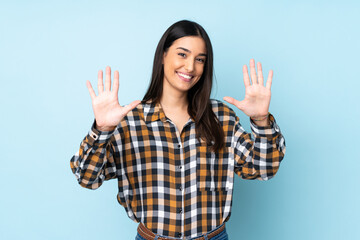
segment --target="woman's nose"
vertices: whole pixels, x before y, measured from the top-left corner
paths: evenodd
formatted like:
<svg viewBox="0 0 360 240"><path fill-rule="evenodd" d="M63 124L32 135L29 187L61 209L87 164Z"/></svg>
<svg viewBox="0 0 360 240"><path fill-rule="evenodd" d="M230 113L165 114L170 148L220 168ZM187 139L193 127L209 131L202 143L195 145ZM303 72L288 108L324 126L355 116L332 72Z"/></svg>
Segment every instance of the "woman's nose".
<svg viewBox="0 0 360 240"><path fill-rule="evenodd" d="M185 64L185 70L189 72L192 72L194 69L194 61L192 59L188 59Z"/></svg>

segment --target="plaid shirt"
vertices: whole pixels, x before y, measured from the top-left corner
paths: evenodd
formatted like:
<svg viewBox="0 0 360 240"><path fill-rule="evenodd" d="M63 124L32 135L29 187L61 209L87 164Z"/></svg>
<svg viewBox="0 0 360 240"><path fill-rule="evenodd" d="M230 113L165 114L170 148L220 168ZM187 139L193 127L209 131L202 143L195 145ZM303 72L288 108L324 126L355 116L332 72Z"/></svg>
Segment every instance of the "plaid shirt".
<svg viewBox="0 0 360 240"><path fill-rule="evenodd" d="M71 168L81 186L91 189L99 188L104 180L117 179L119 190L117 196L118 201L125 209L129 217L136 222L141 222L155 233L169 237L185 239L198 236L215 228L229 219L231 211L234 179L234 172L244 179L252 179L267 180L275 175L284 156L285 150L285 141L272 115L270 115L271 126L265 127L260 127L251 122L251 127L256 140L251 140L251 135L245 132L233 110L218 100L211 100L212 108L222 125L225 136L225 147L218 153L212 152L206 142L196 138L194 121L190 118L180 134L173 122L165 116L160 104L151 103L147 104L140 104L128 114L112 132L100 132L93 126L91 130L81 143L79 151L71 159Z"/></svg>

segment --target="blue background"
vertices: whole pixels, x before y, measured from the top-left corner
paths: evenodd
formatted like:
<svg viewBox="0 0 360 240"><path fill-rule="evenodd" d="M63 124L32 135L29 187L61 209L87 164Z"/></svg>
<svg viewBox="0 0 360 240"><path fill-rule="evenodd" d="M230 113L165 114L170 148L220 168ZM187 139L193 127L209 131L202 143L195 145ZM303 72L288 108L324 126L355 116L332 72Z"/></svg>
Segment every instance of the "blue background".
<svg viewBox="0 0 360 240"><path fill-rule="evenodd" d="M252 58L262 62L266 75L270 69L274 69L271 109L286 139L287 152L277 176L269 181L246 181L236 177L232 215L227 225L230 239L354 239L359 235L360 197L359 185L360 181L359 126L360 114L359 73L360 3L353 1L183 1L0 1L0 62L1 160L0 239L135 239L137 224L131 221L116 200L117 186L116 181L109 181L96 191L81 188L70 170L69 161L90 128L93 120L91 102L85 83L88 79L96 86L97 71L109 66L120 71L120 85L119 100L122 105L142 98L148 85L156 45L164 31L174 22L184 19L197 21L208 31L214 48L216 82L213 93L214 98L220 99L224 96L232 96L241 100L245 94L241 69ZM249 130L249 119L237 110L245 129Z"/></svg>

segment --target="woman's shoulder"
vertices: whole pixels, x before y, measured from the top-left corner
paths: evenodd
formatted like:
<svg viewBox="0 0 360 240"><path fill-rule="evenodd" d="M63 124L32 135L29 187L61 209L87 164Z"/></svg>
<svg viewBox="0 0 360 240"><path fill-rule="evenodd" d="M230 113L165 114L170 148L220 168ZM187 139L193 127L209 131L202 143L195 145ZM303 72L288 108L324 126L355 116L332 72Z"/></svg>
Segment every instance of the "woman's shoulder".
<svg viewBox="0 0 360 240"><path fill-rule="evenodd" d="M219 100L214 99L210 99L211 105L212 105L212 109L214 113L220 122L223 126L234 126L238 120L238 118L232 108L231 108L225 103Z"/></svg>
<svg viewBox="0 0 360 240"><path fill-rule="evenodd" d="M225 103L219 100L215 99L210 99L210 101L212 108L213 111L218 118L220 117L229 116L227 117L232 117L236 118L236 115L232 108L231 108Z"/></svg>
<svg viewBox="0 0 360 240"><path fill-rule="evenodd" d="M138 120L144 118L144 108L146 108L146 103L141 103L136 106L136 107L129 111L125 117L124 117L123 121L131 121Z"/></svg>
<svg viewBox="0 0 360 240"><path fill-rule="evenodd" d="M156 103L150 102L140 102L142 103L138 104L135 108L128 112L128 113L124 118L125 121L142 121L152 117L152 115L156 114L158 110Z"/></svg>

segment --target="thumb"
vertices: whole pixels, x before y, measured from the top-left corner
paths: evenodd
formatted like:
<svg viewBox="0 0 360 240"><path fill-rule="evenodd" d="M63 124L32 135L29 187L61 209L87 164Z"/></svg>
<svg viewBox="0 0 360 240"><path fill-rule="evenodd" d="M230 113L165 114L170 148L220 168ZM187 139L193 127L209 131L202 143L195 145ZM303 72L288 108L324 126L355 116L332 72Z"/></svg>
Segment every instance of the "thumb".
<svg viewBox="0 0 360 240"><path fill-rule="evenodd" d="M244 107L243 101L239 101L231 97L227 97L227 96L222 99L229 103L235 106L242 111L243 111L243 107Z"/></svg>
<svg viewBox="0 0 360 240"><path fill-rule="evenodd" d="M142 102L140 100L136 100L131 103L125 106L124 106L123 110L124 110L125 115L127 115L127 113L133 109L139 104Z"/></svg>

